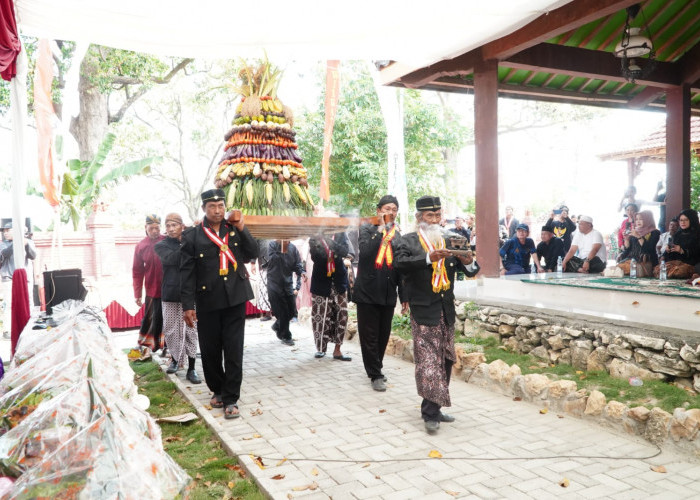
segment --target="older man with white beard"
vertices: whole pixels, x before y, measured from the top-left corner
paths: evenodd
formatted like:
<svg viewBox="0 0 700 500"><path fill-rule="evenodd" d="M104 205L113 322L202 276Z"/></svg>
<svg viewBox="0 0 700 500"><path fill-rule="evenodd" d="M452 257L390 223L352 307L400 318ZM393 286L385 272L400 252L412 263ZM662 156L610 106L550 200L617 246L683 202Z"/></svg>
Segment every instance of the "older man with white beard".
<svg viewBox="0 0 700 500"><path fill-rule="evenodd" d="M456 258L444 238L440 225L442 215L440 198L431 196L423 196L416 201L417 231L401 236L396 249L395 267L404 277L404 295L410 306L411 318L411 330L414 342L415 374L418 394L423 398L421 413L428 433L433 434L439 429L440 422L452 422L455 418L440 411L442 406L450 406L449 383L452 366L456 359L454 345L455 303L454 292L454 276L457 271L462 271L469 277L476 275L480 268L470 253Z"/></svg>

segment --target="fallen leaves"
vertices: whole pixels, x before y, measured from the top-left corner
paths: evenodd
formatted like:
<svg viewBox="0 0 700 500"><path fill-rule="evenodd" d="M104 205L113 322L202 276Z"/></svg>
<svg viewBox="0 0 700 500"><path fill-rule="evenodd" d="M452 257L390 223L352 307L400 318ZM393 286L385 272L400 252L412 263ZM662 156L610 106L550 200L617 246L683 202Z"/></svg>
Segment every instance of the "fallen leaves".
<svg viewBox="0 0 700 500"><path fill-rule="evenodd" d="M513 398L513 401L522 401L522 397L517 396Z"/></svg>
<svg viewBox="0 0 700 500"><path fill-rule="evenodd" d="M380 408L379 413L384 413L388 410L384 409L381 409Z"/></svg>
<svg viewBox="0 0 700 500"><path fill-rule="evenodd" d="M456 497L460 495L460 492L453 491L447 490L445 490L445 493L451 496L452 496Z"/></svg>
<svg viewBox="0 0 700 500"><path fill-rule="evenodd" d="M179 436L168 436L163 439L163 441L167 442L182 441L183 441L183 438Z"/></svg>
<svg viewBox="0 0 700 500"><path fill-rule="evenodd" d="M233 489L235 486L235 482L231 481L230 480L227 484L227 485L229 489Z"/></svg>
<svg viewBox="0 0 700 500"><path fill-rule="evenodd" d="M225 464L224 466L228 469L232 471L237 472L241 478L245 478L246 476L246 472L240 465L236 464Z"/></svg>
<svg viewBox="0 0 700 500"><path fill-rule="evenodd" d="M319 473L318 469L314 468L311 470L311 474L314 476L318 476L319 474Z"/></svg>
<svg viewBox="0 0 700 500"><path fill-rule="evenodd" d="M362 468L366 468L370 466L371 464L368 462L367 462L363 464L362 467Z"/></svg>
<svg viewBox="0 0 700 500"><path fill-rule="evenodd" d="M563 478L559 483L560 486L564 488L568 487L570 485L570 481L566 478Z"/></svg>
<svg viewBox="0 0 700 500"><path fill-rule="evenodd" d="M281 466L283 464L287 461L287 458L282 458L284 459L279 460L276 464L277 467Z"/></svg>
<svg viewBox="0 0 700 500"><path fill-rule="evenodd" d="M638 301L634 301L633 300L632 305L636 307L637 305L638 307L640 303Z"/></svg>
<svg viewBox="0 0 700 500"><path fill-rule="evenodd" d="M211 457L206 459L205 458L204 464L205 464L218 460L218 458L216 457Z"/></svg>
<svg viewBox="0 0 700 500"><path fill-rule="evenodd" d="M265 469L266 467L263 462L262 458L259 456L255 456L251 455L251 459L252 458L254 463L261 469Z"/></svg>
<svg viewBox="0 0 700 500"><path fill-rule="evenodd" d="M542 414L547 414L549 410L548 408L543 408L539 410L539 413Z"/></svg>
<svg viewBox="0 0 700 500"><path fill-rule="evenodd" d="M281 480L285 478L285 475L283 474L278 474L276 475L271 477L272 480Z"/></svg>
<svg viewBox="0 0 700 500"><path fill-rule="evenodd" d="M311 484L293 487L292 489L295 491L315 490L318 488L318 484L316 482L312 482Z"/></svg>
<svg viewBox="0 0 700 500"><path fill-rule="evenodd" d="M435 450L431 450L428 455L431 458L442 458L442 454L439 451Z"/></svg>
<svg viewBox="0 0 700 500"><path fill-rule="evenodd" d="M262 437L263 436L257 433L249 437L246 436L241 438L243 440L247 440L258 439Z"/></svg>
<svg viewBox="0 0 700 500"><path fill-rule="evenodd" d="M194 442L195 440L194 438L190 438L185 444L185 446L188 446Z"/></svg>
<svg viewBox="0 0 700 500"><path fill-rule="evenodd" d="M258 416L263 414L263 412L260 408L256 408L256 409L251 411L251 416Z"/></svg>
<svg viewBox="0 0 700 500"><path fill-rule="evenodd" d="M666 473L667 471L667 469L662 465L658 465L660 466L651 466L650 469L655 472L660 473Z"/></svg>

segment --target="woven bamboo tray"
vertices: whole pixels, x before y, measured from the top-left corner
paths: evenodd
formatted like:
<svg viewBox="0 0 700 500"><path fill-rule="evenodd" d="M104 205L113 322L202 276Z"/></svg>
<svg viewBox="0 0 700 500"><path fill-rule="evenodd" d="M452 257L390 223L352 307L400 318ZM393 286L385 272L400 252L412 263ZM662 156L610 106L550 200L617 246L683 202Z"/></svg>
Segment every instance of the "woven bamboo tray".
<svg viewBox="0 0 700 500"><path fill-rule="evenodd" d="M246 227L255 238L264 239L290 240L304 238L321 234L332 234L359 227L363 223L372 221L377 218L313 217L271 216L261 216L245 215L243 219Z"/></svg>

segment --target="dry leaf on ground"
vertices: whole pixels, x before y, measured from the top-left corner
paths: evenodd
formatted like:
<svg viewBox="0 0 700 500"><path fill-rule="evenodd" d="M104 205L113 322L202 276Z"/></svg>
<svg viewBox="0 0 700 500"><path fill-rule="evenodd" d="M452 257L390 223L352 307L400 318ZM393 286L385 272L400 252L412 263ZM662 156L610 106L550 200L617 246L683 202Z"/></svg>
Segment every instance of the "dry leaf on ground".
<svg viewBox="0 0 700 500"><path fill-rule="evenodd" d="M318 488L318 484L316 482L312 482L311 484L300 486L298 486L291 488L295 491L299 491L312 490L312 491L317 489Z"/></svg>
<svg viewBox="0 0 700 500"><path fill-rule="evenodd" d="M318 469L314 468L311 470L311 474L315 476L318 476L319 472Z"/></svg>
<svg viewBox="0 0 700 500"><path fill-rule="evenodd" d="M560 486L564 488L568 487L570 484L569 480L567 478L563 478L559 483Z"/></svg>
<svg viewBox="0 0 700 500"><path fill-rule="evenodd" d="M277 467L281 466L283 464L287 461L287 458L282 458L284 459L279 460L276 464Z"/></svg>
<svg viewBox="0 0 700 500"><path fill-rule="evenodd" d="M661 473L665 473L667 472L666 468L662 465L658 465L660 466L651 466L650 469L655 472Z"/></svg>
<svg viewBox="0 0 700 500"><path fill-rule="evenodd" d="M362 466L362 468L366 468L370 466L371 465L368 461L366 464L365 462Z"/></svg>
<svg viewBox="0 0 700 500"><path fill-rule="evenodd" d="M271 477L271 479L276 480L281 480L285 478L285 475L283 474L278 474L276 475Z"/></svg>
<svg viewBox="0 0 700 500"><path fill-rule="evenodd" d="M381 409L380 408L379 413L384 413L388 410L384 409Z"/></svg>
<svg viewBox="0 0 700 500"><path fill-rule="evenodd" d="M459 496L460 493L458 492L447 490L445 490L445 493L452 496L456 497Z"/></svg>
<svg viewBox="0 0 700 500"><path fill-rule="evenodd" d="M428 456L431 458L442 458L442 454L439 451L435 450L431 450Z"/></svg>
<svg viewBox="0 0 700 500"><path fill-rule="evenodd" d="M240 465L236 464L225 464L224 466L230 470L233 471L237 472L241 478L245 478L246 476L246 472Z"/></svg>
<svg viewBox="0 0 700 500"><path fill-rule="evenodd" d="M513 401L522 401L522 397L517 396L513 398Z"/></svg>
<svg viewBox="0 0 700 500"><path fill-rule="evenodd" d="M190 438L185 444L185 446L188 446L194 442L195 440L194 438Z"/></svg>
<svg viewBox="0 0 700 500"><path fill-rule="evenodd" d="M263 414L263 411L259 408L256 409L251 411L251 416L258 416Z"/></svg>
<svg viewBox="0 0 700 500"><path fill-rule="evenodd" d="M548 408L543 408L539 410L539 413L542 414L547 414L548 412Z"/></svg>
<svg viewBox="0 0 700 500"><path fill-rule="evenodd" d="M227 485L229 489L233 489L235 486L235 482L231 481L230 480L227 484Z"/></svg>
<svg viewBox="0 0 700 500"><path fill-rule="evenodd" d="M266 468L260 456L253 457L251 455L251 458L253 458L254 463L256 463L256 465L262 469L264 469Z"/></svg>

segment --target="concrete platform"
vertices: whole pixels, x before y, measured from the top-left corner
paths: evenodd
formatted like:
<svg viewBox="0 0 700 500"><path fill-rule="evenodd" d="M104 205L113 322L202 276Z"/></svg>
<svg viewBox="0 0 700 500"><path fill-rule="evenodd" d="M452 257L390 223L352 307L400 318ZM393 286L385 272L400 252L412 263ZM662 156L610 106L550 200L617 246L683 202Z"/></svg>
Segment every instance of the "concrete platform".
<svg viewBox="0 0 700 500"><path fill-rule="evenodd" d="M498 277L481 277L475 280L459 281L455 282L455 294L458 300L470 300L479 303L498 305L503 304L520 306L535 310L552 311L624 324L634 323L664 329L675 329L689 335L697 336L700 329L700 315L695 313L700 310L700 300L686 297L654 295L614 290L601 290L542 284L525 283L520 280L530 275L517 275ZM574 273L565 273L563 277L572 276L580 276Z"/></svg>

